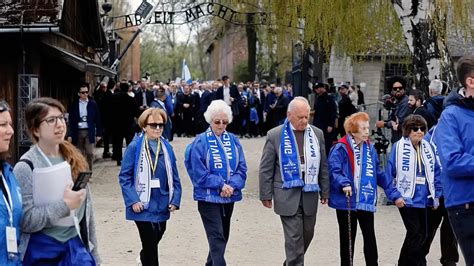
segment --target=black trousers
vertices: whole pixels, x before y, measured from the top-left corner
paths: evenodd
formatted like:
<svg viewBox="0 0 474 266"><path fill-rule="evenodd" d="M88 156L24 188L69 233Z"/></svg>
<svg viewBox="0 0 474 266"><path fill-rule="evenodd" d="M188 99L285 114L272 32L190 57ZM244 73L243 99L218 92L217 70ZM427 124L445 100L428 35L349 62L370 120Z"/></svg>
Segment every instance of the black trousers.
<svg viewBox="0 0 474 266"><path fill-rule="evenodd" d="M444 197L441 197L439 206L436 210L428 209L428 237L423 247L424 257L429 253L431 244L436 234L437 230L441 223L440 233L441 255L440 261L442 265L455 265L459 260L458 245L452 229L448 218L448 214L444 204Z"/></svg>
<svg viewBox="0 0 474 266"><path fill-rule="evenodd" d="M122 147L123 149L123 140L125 139L127 147L130 144L133 139L133 132L134 131L130 130L127 132L114 132L113 135L113 149L112 159L117 161L119 162L122 160L123 156Z"/></svg>
<svg viewBox="0 0 474 266"><path fill-rule="evenodd" d="M450 222L452 226L454 233L458 242L465 260L465 264L470 266L474 265L474 202L470 203L451 207L447 209L449 217Z"/></svg>
<svg viewBox="0 0 474 266"><path fill-rule="evenodd" d="M427 241L428 219L428 212L427 208L420 208L404 207L399 209L404 225L407 230L403 245L400 252L398 263L399 266L415 266L426 265L423 249L426 239Z"/></svg>
<svg viewBox="0 0 474 266"><path fill-rule="evenodd" d="M230 231L230 224L232 213L233 213L234 203L221 204L198 201L198 210L202 219L209 245L209 252L205 266L222 266L226 265L224 256L227 242L228 242Z"/></svg>
<svg viewBox="0 0 474 266"><path fill-rule="evenodd" d="M166 229L166 222L155 223L149 222L135 221L139 232L140 238L142 245L142 249L140 253L140 259L143 266L155 266L159 265L158 256L158 245Z"/></svg>
<svg viewBox="0 0 474 266"><path fill-rule="evenodd" d="M374 225L374 213L366 211L356 210L358 211L350 211L351 225L351 231L352 257L353 259L355 241L357 230L357 225L358 223L362 231L364 247L363 248L366 265L378 265L378 254L375 234ZM350 265L349 246L348 211L344 210L336 210L337 219L339 227L340 252L341 266Z"/></svg>

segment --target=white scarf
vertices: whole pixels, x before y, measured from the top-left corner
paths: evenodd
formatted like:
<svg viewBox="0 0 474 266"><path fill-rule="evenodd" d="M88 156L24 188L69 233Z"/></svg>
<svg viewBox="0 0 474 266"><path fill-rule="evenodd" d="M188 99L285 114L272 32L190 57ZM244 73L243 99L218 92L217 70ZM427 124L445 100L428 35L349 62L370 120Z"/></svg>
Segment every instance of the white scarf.
<svg viewBox="0 0 474 266"><path fill-rule="evenodd" d="M396 182L397 188L404 198L411 199L413 198L415 191L417 174L416 171L417 156L416 151L409 138L403 138L397 143L396 158ZM435 160L435 155L429 143L423 139L420 144L422 159L425 169L425 176L428 183L428 187L430 194L429 198L435 198L434 176Z"/></svg>
<svg viewBox="0 0 474 266"><path fill-rule="evenodd" d="M147 153L146 145L147 137L146 139L144 133L141 138L140 152L137 164L136 177L136 190L139 196L140 200L144 205L147 210L150 201L151 189L150 183L152 178L152 171L151 166L152 162L150 162ZM173 195L173 173L170 160L169 153L163 139L160 138L162 150L164 155L166 172L168 181L169 195L169 201L170 203ZM158 154L154 156L160 156ZM159 180L155 181L159 183ZM157 149L157 153L159 152Z"/></svg>

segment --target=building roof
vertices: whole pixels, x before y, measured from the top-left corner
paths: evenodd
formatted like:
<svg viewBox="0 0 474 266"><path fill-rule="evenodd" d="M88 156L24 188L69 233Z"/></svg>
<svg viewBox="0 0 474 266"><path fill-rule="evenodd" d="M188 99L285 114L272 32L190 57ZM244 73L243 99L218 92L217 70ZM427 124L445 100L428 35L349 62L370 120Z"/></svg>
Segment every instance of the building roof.
<svg viewBox="0 0 474 266"><path fill-rule="evenodd" d="M23 25L38 26L44 24L49 25L58 23L61 18L62 8L64 0L39 0L35 1L13 0L2 0L0 3L0 27L7 27Z"/></svg>

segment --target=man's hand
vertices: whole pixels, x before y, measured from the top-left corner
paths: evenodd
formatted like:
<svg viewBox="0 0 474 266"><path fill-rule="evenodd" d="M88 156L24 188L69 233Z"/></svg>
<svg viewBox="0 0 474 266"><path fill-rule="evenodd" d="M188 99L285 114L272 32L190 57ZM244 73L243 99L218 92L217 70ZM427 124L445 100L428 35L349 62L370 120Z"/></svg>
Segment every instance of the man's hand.
<svg viewBox="0 0 474 266"><path fill-rule="evenodd" d="M333 127L328 126L327 128L327 132L330 133L333 131Z"/></svg>
<svg viewBox="0 0 474 266"><path fill-rule="evenodd" d="M183 106L184 108L188 108L190 105L188 103L184 103Z"/></svg>
<svg viewBox="0 0 474 266"><path fill-rule="evenodd" d="M395 205L399 208L401 208L405 206L406 204L403 198L399 198L395 201Z"/></svg>
<svg viewBox="0 0 474 266"><path fill-rule="evenodd" d="M392 126L393 130L397 131L398 130L398 126L399 124L394 121L391 121Z"/></svg>
<svg viewBox="0 0 474 266"><path fill-rule="evenodd" d="M97 136L96 139L96 143L98 143L101 139L101 137Z"/></svg>
<svg viewBox="0 0 474 266"><path fill-rule="evenodd" d="M263 207L264 206L267 208L272 208L272 200L262 200Z"/></svg>
<svg viewBox="0 0 474 266"><path fill-rule="evenodd" d="M380 121L376 121L376 124L375 124L377 128L384 128L385 122L381 120Z"/></svg>
<svg viewBox="0 0 474 266"><path fill-rule="evenodd" d="M320 201L321 204L326 205L328 202L328 198L321 198Z"/></svg>

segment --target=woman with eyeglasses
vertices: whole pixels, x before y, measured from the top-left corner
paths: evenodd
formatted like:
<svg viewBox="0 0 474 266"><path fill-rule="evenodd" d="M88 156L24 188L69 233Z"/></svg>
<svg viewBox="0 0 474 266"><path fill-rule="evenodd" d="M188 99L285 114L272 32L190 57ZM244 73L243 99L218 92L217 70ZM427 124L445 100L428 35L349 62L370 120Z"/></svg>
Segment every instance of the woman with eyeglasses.
<svg viewBox="0 0 474 266"><path fill-rule="evenodd" d="M170 212L179 209L181 197L181 185L176 163L176 158L171 145L162 135L167 118L165 111L157 108L149 108L140 115L138 123L143 132L137 135L126 149L122 163L119 179L126 208L126 219L134 221L138 229L142 245L142 249L136 261L146 265L158 265L158 245L166 229L166 223L170 216Z"/></svg>
<svg viewBox="0 0 474 266"><path fill-rule="evenodd" d="M426 262L423 249L424 244L427 239L427 233L430 216L427 208L437 208L439 204L439 197L441 196L440 169L438 164L435 158L435 154L429 142L423 139L427 128L427 124L424 118L419 115L409 115L405 119L402 125L402 132L403 136L400 140L393 144L388 164L386 168L386 175L394 178L396 187L401 194L405 202L405 207L399 209L406 231L405 239L399 255L398 265L426 265Z"/></svg>
<svg viewBox="0 0 474 266"><path fill-rule="evenodd" d="M240 201L247 176L247 167L241 144L235 135L226 131L228 124L232 122L232 114L231 107L222 100L213 100L204 114L205 120L211 125L207 130L196 137L192 144L187 147L185 157L185 164L194 187L194 200L198 202L198 208L205 230L209 245L209 250L206 265L226 265L224 255L227 242L229 238L231 217L233 212L234 202Z"/></svg>
<svg viewBox="0 0 474 266"><path fill-rule="evenodd" d="M2 215L0 217L0 265L22 265L18 251L18 246L20 242L22 207L20 189L19 185L14 175L12 166L5 161L8 156L10 142L14 133L10 110L8 104L4 101L0 101L0 182L1 187L0 206L0 211ZM11 245L7 245L8 240Z"/></svg>
<svg viewBox="0 0 474 266"><path fill-rule="evenodd" d="M24 257L23 265L94 265L101 263L98 254L91 195L89 188L73 190L73 183L78 177L80 172L89 171L88 163L79 150L70 143L65 141L66 125L64 114L66 108L58 101L51 98L38 98L28 104L25 111L25 118L28 132L34 144L21 158L13 170L21 185L23 208L22 233L19 250ZM47 180L52 183L43 183L39 180Z"/></svg>

